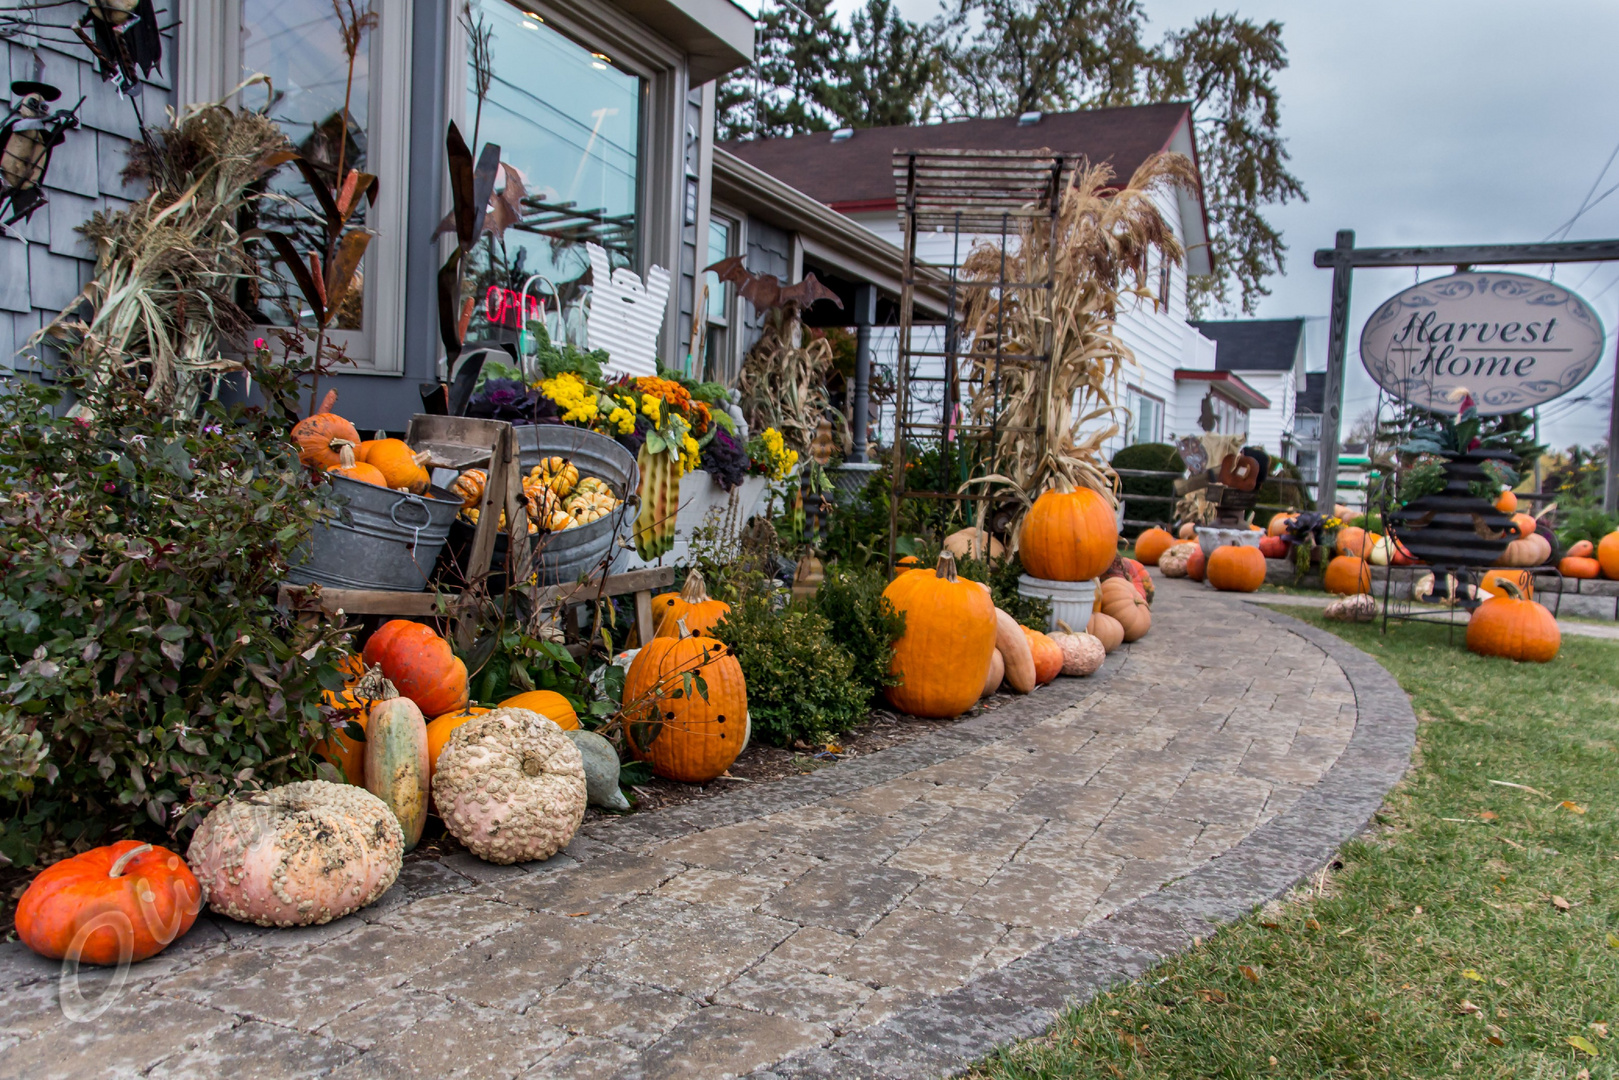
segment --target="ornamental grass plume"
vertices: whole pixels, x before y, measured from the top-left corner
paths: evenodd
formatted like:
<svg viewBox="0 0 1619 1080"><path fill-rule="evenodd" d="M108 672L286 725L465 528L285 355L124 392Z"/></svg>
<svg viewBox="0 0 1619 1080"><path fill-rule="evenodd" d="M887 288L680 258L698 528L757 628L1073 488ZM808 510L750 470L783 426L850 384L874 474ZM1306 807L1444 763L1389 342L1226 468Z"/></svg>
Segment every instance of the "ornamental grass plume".
<svg viewBox="0 0 1619 1080"><path fill-rule="evenodd" d="M987 425L995 415L1001 434L989 454L986 480L1009 484L1026 504L1059 482L1091 488L1113 500L1118 478L1101 457L1101 446L1119 431L1118 375L1135 358L1116 330L1121 302L1131 296L1157 303L1147 284L1148 255L1155 250L1176 266L1184 262L1184 251L1157 201L1168 189L1198 189L1197 171L1183 154L1157 153L1142 164L1123 187L1112 187L1113 172L1106 163L1075 168L1061 198L1054 239L1043 213L1023 218L1004 256L998 243L977 242L961 268L963 351L994 352L998 343L1006 359L963 357L963 381L976 386L967 403L970 422ZM1051 279L1052 290L1026 289L999 291L985 283L1000 280L1040 282ZM1051 379L1048 388L1040 367L1019 361L1018 356L1047 353L1049 345ZM1043 429L1044 439L1028 433Z"/></svg>

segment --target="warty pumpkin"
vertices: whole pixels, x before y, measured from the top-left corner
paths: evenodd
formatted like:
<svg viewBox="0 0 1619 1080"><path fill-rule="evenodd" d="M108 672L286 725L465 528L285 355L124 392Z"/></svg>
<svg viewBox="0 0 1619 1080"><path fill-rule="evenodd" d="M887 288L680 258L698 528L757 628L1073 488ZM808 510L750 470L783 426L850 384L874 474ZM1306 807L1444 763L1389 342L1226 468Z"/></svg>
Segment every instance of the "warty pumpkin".
<svg viewBox="0 0 1619 1080"><path fill-rule="evenodd" d="M299 449L300 463L321 473L342 462L337 448L333 446L334 441L347 442L357 447L361 442L360 434L351 423L331 411L336 399L336 391L328 391L318 411L297 422L291 430L290 437Z"/></svg>
<svg viewBox="0 0 1619 1080"><path fill-rule="evenodd" d="M1158 566L1160 557L1176 543L1175 539L1166 529L1154 527L1146 530L1138 536L1134 545L1136 558L1146 566Z"/></svg>
<svg viewBox="0 0 1619 1080"><path fill-rule="evenodd" d="M377 469L383 476L388 487L418 494L426 491L430 484L430 475L424 465L432 459L428 451L416 452L402 440L390 438L365 442L362 446L361 460Z"/></svg>
<svg viewBox="0 0 1619 1080"><path fill-rule="evenodd" d="M687 631L696 636L713 636L712 631L731 611L730 605L722 601L709 598L702 573L694 567L688 574L679 593L659 596L653 600L656 636L679 637L679 624L683 621Z"/></svg>
<svg viewBox="0 0 1619 1080"><path fill-rule="evenodd" d="M188 865L174 852L146 843L126 839L56 862L39 873L21 897L14 918L19 940L35 953L53 960L75 957L81 962L100 965L138 962L152 957L190 929L203 903L203 891Z"/></svg>
<svg viewBox="0 0 1619 1080"><path fill-rule="evenodd" d="M1102 643L1105 653L1111 653L1124 642L1124 630L1118 620L1098 610L1093 612L1087 625L1087 633L1096 638Z"/></svg>
<svg viewBox="0 0 1619 1080"><path fill-rule="evenodd" d="M1598 578L1601 574L1601 566L1597 559L1569 555L1560 560L1558 566L1559 572L1566 577L1588 580Z"/></svg>
<svg viewBox="0 0 1619 1080"><path fill-rule="evenodd" d="M996 626L995 647L1004 660L1006 685L1016 693L1025 694L1031 692L1038 683L1038 675L1030 642L1022 627L1007 613L997 608L995 612Z"/></svg>
<svg viewBox="0 0 1619 1080"><path fill-rule="evenodd" d="M1327 592L1343 595L1353 595L1359 593L1371 593L1371 579L1369 566L1361 558L1351 555L1337 555L1329 561L1323 576L1323 586Z"/></svg>
<svg viewBox="0 0 1619 1080"><path fill-rule="evenodd" d="M448 831L480 859L500 865L546 859L567 845L582 821L589 793L580 749L554 724L530 710L499 710L477 717L456 730L444 750L433 783L433 797Z"/></svg>
<svg viewBox="0 0 1619 1080"><path fill-rule="evenodd" d="M1025 568L1032 577L1061 581L1086 581L1097 577L1116 558L1119 535L1114 508L1104 496L1088 488L1070 488L1048 490L1038 497L1024 518L1019 536L1019 551Z"/></svg>
<svg viewBox="0 0 1619 1080"><path fill-rule="evenodd" d="M488 714L492 710L484 706L468 705L464 709L437 717L426 724L429 786L440 755L455 730L477 716Z"/></svg>
<svg viewBox="0 0 1619 1080"><path fill-rule="evenodd" d="M722 642L684 633L677 637L656 637L640 649L626 674L623 696L626 707L623 727L629 748L637 759L649 761L656 776L687 783L707 783L726 771L744 747L747 734L747 697L743 670ZM705 682L706 696L694 687L697 676Z"/></svg>
<svg viewBox="0 0 1619 1080"><path fill-rule="evenodd" d="M1054 680L1063 670L1063 651L1049 636L1042 632L1026 627L1022 627L1030 647L1037 685L1044 685Z"/></svg>
<svg viewBox="0 0 1619 1080"><path fill-rule="evenodd" d="M1265 557L1257 547L1221 545L1208 558L1206 573L1208 582L1218 590L1248 593L1257 591L1264 583L1267 570Z"/></svg>
<svg viewBox="0 0 1619 1080"><path fill-rule="evenodd" d="M1151 622L1150 608L1131 583L1123 579L1111 578L1102 580L1098 588L1097 601L1100 611L1118 621L1122 629L1124 642L1133 642L1144 636L1150 630Z"/></svg>
<svg viewBox="0 0 1619 1080"><path fill-rule="evenodd" d="M1499 583L1503 593L1484 601L1473 612L1467 625L1466 644L1469 650L1480 655L1501 657L1523 662L1545 663L1555 658L1560 648L1560 631L1556 620L1545 607L1524 597L1513 581L1503 580Z"/></svg>
<svg viewBox="0 0 1619 1080"><path fill-rule="evenodd" d="M1166 578L1183 578L1187 576L1187 563L1192 551L1199 547L1195 542L1178 542L1159 557L1158 569Z"/></svg>
<svg viewBox="0 0 1619 1080"><path fill-rule="evenodd" d="M895 646L890 669L902 682L885 690L888 701L900 712L920 717L945 718L961 714L981 697L997 640L996 610L988 592L981 584L957 577L954 555L944 552L935 568L902 571L882 593L905 618L905 632Z"/></svg>
<svg viewBox="0 0 1619 1080"><path fill-rule="evenodd" d="M1047 635L1057 644L1063 655L1062 675L1073 677L1081 677L1090 675L1100 668L1105 659L1106 650L1102 642L1092 634L1072 631L1068 624L1059 620L1056 631Z"/></svg>
<svg viewBox="0 0 1619 1080"><path fill-rule="evenodd" d="M1605 535L1597 546L1596 555L1604 576L1610 579L1619 580L1619 530Z"/></svg>
<svg viewBox="0 0 1619 1080"><path fill-rule="evenodd" d="M575 730L581 728L575 709L566 697L554 691L546 690L537 690L517 694L502 701L497 706L502 709L513 708L533 711L551 720L564 730Z"/></svg>
<svg viewBox="0 0 1619 1080"><path fill-rule="evenodd" d="M397 618L386 623L373 634L365 645L362 655L367 666L380 665L383 676L393 683L399 694L415 702L424 715L437 716L462 710L469 698L465 664L454 653L449 643L426 625Z"/></svg>

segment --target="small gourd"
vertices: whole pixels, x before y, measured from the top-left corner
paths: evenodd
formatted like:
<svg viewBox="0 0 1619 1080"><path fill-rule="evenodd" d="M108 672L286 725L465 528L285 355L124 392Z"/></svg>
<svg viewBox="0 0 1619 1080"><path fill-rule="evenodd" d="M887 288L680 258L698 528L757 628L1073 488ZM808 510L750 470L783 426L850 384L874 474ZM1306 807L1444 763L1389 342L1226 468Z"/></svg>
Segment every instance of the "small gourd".
<svg viewBox="0 0 1619 1080"><path fill-rule="evenodd" d="M1042 632L1026 627L1022 627L1030 646L1037 684L1043 685L1052 681L1063 672L1063 651L1052 638Z"/></svg>
<svg viewBox="0 0 1619 1080"><path fill-rule="evenodd" d="M1091 675L1103 665L1107 651L1100 639L1089 633L1074 633L1066 622L1058 621L1056 631L1048 635L1058 646L1063 655L1062 675L1070 677L1082 677Z"/></svg>
<svg viewBox="0 0 1619 1080"><path fill-rule="evenodd" d="M487 472L482 469L469 469L459 475L449 486L449 491L462 499L464 509L470 509L477 507L483 498L488 479Z"/></svg>

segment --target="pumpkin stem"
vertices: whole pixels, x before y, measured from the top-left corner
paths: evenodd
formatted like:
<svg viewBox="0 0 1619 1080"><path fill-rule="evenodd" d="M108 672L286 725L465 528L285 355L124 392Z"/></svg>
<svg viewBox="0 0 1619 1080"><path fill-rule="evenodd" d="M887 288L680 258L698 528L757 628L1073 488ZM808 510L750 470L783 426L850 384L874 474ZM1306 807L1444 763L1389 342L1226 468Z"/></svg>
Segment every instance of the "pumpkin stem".
<svg viewBox="0 0 1619 1080"><path fill-rule="evenodd" d="M330 442L331 447L338 450L340 462L339 467L345 469L353 469L357 463L355 452L356 444L347 440L335 439Z"/></svg>
<svg viewBox="0 0 1619 1080"><path fill-rule="evenodd" d="M1516 600L1524 600L1523 590L1516 582L1504 577L1497 577L1491 580L1491 584L1498 588L1509 598Z"/></svg>
<svg viewBox="0 0 1619 1080"><path fill-rule="evenodd" d="M681 600L688 604L706 603L711 599L706 591L706 583L699 569L693 568L688 574L683 585L680 595Z"/></svg>
<svg viewBox="0 0 1619 1080"><path fill-rule="evenodd" d="M692 635L686 625L685 618L683 615L677 619L676 623L678 634L678 639L684 640Z"/></svg>
<svg viewBox="0 0 1619 1080"><path fill-rule="evenodd" d="M384 676L380 665L371 665L354 685L353 691L360 700L370 703L389 700L400 696L394 684Z"/></svg>
<svg viewBox="0 0 1619 1080"><path fill-rule="evenodd" d="M117 878L123 875L129 863L141 855L153 850L153 845L146 843L140 845L125 852L116 860L110 869L109 878Z"/></svg>
<svg viewBox="0 0 1619 1080"><path fill-rule="evenodd" d="M1060 631L1064 633L1071 633L1073 632L1070 626L1065 622L1058 619L1056 624Z"/></svg>
<svg viewBox="0 0 1619 1080"><path fill-rule="evenodd" d="M424 450L413 454L413 460L418 467L425 467L432 459L432 452Z"/></svg>
<svg viewBox="0 0 1619 1080"><path fill-rule="evenodd" d="M936 568L936 577L954 583L958 578L955 558L952 553L945 551L940 556Z"/></svg>

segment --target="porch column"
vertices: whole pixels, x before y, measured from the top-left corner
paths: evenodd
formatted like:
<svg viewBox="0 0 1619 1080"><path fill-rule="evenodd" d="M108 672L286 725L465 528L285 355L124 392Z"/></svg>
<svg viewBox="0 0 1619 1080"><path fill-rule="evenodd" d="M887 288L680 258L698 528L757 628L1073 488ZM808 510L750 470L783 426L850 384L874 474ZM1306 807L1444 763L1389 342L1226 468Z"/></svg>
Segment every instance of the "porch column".
<svg viewBox="0 0 1619 1080"><path fill-rule="evenodd" d="M869 425L869 392L872 345L871 340L876 308L877 291L873 285L867 284L856 287L854 307L857 341L854 390L851 397L850 412L851 435L853 442L849 461L859 463L866 463Z"/></svg>

